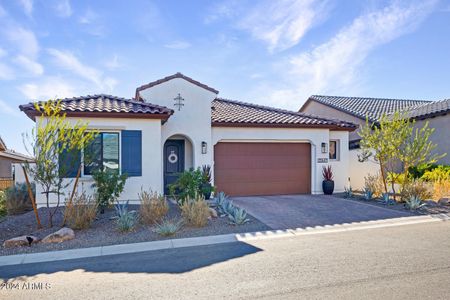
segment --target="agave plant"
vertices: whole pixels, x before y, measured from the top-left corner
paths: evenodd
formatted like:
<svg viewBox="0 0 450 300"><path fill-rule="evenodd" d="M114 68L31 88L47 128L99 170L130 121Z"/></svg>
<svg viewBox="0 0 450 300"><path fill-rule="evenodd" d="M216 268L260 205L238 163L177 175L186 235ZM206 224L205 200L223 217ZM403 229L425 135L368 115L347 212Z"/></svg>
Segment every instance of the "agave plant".
<svg viewBox="0 0 450 300"><path fill-rule="evenodd" d="M236 207L235 207L232 214L229 214L228 217L230 221L231 224L236 225L242 225L247 223L251 221L247 217L247 213L244 209Z"/></svg>
<svg viewBox="0 0 450 300"><path fill-rule="evenodd" d="M214 205L215 205L219 215L227 215L229 211L231 202L228 197L224 192L219 192L215 200Z"/></svg>
<svg viewBox="0 0 450 300"><path fill-rule="evenodd" d="M353 196L353 191L351 186L347 188L346 186L344 189L344 196L347 198L352 198Z"/></svg>
<svg viewBox="0 0 450 300"><path fill-rule="evenodd" d="M123 202L121 203L117 201L116 205L115 203L115 208L118 219L119 218L123 215L124 215L128 213L128 209L129 201Z"/></svg>
<svg viewBox="0 0 450 300"><path fill-rule="evenodd" d="M222 209L226 215L232 215L234 213L235 209L236 208L232 202L233 201L228 200L226 201L225 201L223 206Z"/></svg>
<svg viewBox="0 0 450 300"><path fill-rule="evenodd" d="M421 208L425 206L426 204L422 202L422 200L417 196L411 196L410 198L406 200L405 205L405 207L411 210L416 210Z"/></svg>
<svg viewBox="0 0 450 300"><path fill-rule="evenodd" d="M390 194L388 193L383 193L382 196L381 200L379 202L385 205L394 205L395 203L395 201L394 200L390 198Z"/></svg>
<svg viewBox="0 0 450 300"><path fill-rule="evenodd" d="M181 220L175 221L177 220L171 220L165 219L160 223L156 223L155 227L152 231L162 236L171 236L175 234L180 230L183 225L183 221Z"/></svg>
<svg viewBox="0 0 450 300"><path fill-rule="evenodd" d="M373 193L371 189L370 191L370 189L366 187L365 189L364 187L364 199L367 200L372 200L373 196Z"/></svg>

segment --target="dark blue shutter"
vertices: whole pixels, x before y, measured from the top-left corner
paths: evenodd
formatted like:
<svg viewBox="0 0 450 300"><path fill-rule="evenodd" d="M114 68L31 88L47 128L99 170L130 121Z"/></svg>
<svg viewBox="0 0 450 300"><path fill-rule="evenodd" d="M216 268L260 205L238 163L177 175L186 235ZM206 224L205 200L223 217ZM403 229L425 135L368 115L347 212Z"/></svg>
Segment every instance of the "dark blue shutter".
<svg viewBox="0 0 450 300"><path fill-rule="evenodd" d="M122 154L121 158L122 168L122 174L126 173L129 177L136 176L142 176L142 132L138 130L123 130L121 137L121 144Z"/></svg>
<svg viewBox="0 0 450 300"><path fill-rule="evenodd" d="M69 178L75 178L76 176L81 163L81 152L82 151L78 150L67 151L67 149L66 149L60 154L59 159L59 171L60 177Z"/></svg>

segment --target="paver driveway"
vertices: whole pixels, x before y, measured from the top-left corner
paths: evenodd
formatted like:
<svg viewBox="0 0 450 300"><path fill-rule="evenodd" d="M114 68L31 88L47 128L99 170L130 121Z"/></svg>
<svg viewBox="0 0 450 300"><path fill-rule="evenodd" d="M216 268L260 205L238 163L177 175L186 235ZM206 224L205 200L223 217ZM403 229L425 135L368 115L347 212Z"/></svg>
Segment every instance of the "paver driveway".
<svg viewBox="0 0 450 300"><path fill-rule="evenodd" d="M273 229L304 228L310 226L329 225L356 222L412 216L407 212L396 211L390 209L357 202L332 196L318 195L282 195L278 196L233 197L232 200L237 206L245 208L249 213Z"/></svg>

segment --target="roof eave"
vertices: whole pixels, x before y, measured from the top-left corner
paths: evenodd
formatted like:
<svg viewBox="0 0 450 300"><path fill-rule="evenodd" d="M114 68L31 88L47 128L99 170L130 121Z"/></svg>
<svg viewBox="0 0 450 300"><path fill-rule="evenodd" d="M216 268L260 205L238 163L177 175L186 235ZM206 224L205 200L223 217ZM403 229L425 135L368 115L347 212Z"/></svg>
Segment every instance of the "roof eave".
<svg viewBox="0 0 450 300"><path fill-rule="evenodd" d="M166 113L155 114L145 113L137 113L115 112L92 112L70 111L63 111L67 117L75 117L98 118L114 118L137 119L158 119L164 122L168 120L173 113L173 111ZM36 117L43 115L35 110L22 110L28 117L34 121L36 120Z"/></svg>
<svg viewBox="0 0 450 300"><path fill-rule="evenodd" d="M250 128L300 128L327 129L341 131L352 131L356 130L356 127L344 127L336 125L332 125L310 124L299 124L289 123L285 124L269 123L254 123L232 122L213 122L210 124L214 127L227 127Z"/></svg>

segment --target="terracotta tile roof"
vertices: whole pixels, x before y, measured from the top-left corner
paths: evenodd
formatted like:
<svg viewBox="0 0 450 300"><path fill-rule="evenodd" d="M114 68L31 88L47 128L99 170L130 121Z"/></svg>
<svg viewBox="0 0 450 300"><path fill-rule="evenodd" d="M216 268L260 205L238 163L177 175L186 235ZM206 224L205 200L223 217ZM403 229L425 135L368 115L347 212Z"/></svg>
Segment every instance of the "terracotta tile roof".
<svg viewBox="0 0 450 300"><path fill-rule="evenodd" d="M390 114L398 111L402 111L417 108L432 101L426 100L391 99L377 98L345 97L337 96L330 96L312 95L302 107L300 111L304 110L310 101L315 101L365 120L367 115L370 121L377 121L384 114Z"/></svg>
<svg viewBox="0 0 450 300"><path fill-rule="evenodd" d="M408 109L405 113L407 117L417 119L425 119L431 117L433 117L439 115L444 115L450 112L450 99L445 99L447 100L436 101L429 103L423 104L423 105L413 109L409 110Z"/></svg>
<svg viewBox="0 0 450 300"><path fill-rule="evenodd" d="M136 118L154 118L167 119L174 111L166 107L156 105L109 95L100 94L98 95L92 95L70 98L61 99L61 106L64 112L69 116L113 117ZM19 106L20 110L24 112L32 119L39 114L36 110L33 103Z"/></svg>
<svg viewBox="0 0 450 300"><path fill-rule="evenodd" d="M356 129L356 125L352 123L312 116L307 114L257 105L228 99L216 98L212 103L212 126L226 126L237 127L241 126L258 127L299 127L322 128L326 128L346 130L352 130Z"/></svg>
<svg viewBox="0 0 450 300"><path fill-rule="evenodd" d="M141 86L136 89L136 92L135 99L140 100L141 98L139 94L140 91L144 90L149 88L160 84L176 78L180 78L185 80L193 84L212 92L216 94L220 92L215 89L197 81L179 72L177 73L149 83Z"/></svg>

